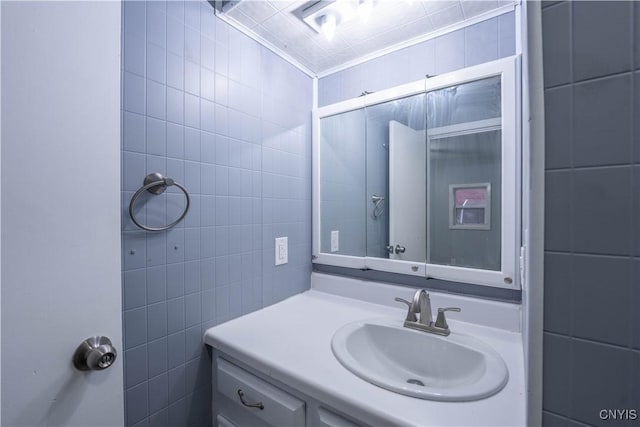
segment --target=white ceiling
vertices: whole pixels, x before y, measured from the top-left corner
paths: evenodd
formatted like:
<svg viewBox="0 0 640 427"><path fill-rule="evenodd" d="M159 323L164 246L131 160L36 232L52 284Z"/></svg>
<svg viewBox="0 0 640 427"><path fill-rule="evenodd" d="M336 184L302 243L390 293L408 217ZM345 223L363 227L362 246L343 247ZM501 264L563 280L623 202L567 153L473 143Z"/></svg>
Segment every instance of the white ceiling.
<svg viewBox="0 0 640 427"><path fill-rule="evenodd" d="M306 0L242 0L229 10L223 13L228 20L269 43L310 70L313 74L320 74L343 64L410 40L427 37L429 33L440 32L449 27L490 14L496 10L514 4L513 0L448 0L444 1L426 0L377 0L369 21L365 25L358 18L339 25L332 41L327 41L324 35L317 33L292 12L302 7L315 2Z"/></svg>

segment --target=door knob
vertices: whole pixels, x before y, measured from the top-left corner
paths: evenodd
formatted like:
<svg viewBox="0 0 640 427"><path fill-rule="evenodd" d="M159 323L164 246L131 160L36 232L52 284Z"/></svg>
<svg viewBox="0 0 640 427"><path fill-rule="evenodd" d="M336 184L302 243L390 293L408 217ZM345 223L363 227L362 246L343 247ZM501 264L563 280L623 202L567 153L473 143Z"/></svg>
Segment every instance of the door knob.
<svg viewBox="0 0 640 427"><path fill-rule="evenodd" d="M395 252L398 253L404 253L406 250L406 248L397 244L395 248Z"/></svg>
<svg viewBox="0 0 640 427"><path fill-rule="evenodd" d="M73 362L75 367L80 370L103 370L111 366L114 362L117 356L116 350L113 346L109 338L101 336L96 336L88 338L82 342L75 352L73 358Z"/></svg>

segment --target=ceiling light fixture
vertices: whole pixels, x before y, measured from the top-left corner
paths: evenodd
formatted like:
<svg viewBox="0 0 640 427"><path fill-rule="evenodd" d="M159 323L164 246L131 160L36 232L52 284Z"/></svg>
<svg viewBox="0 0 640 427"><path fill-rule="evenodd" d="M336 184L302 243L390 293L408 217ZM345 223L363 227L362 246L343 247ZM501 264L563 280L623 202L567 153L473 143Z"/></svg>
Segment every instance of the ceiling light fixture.
<svg viewBox="0 0 640 427"><path fill-rule="evenodd" d="M337 26L355 19L359 16L362 22L368 21L372 14L373 8L378 0L328 0L324 1L316 1L295 14L317 32L324 34L327 40L330 41L334 38Z"/></svg>
<svg viewBox="0 0 640 427"><path fill-rule="evenodd" d="M358 13L362 22L364 23L368 22L369 19L371 15L373 8L373 0L360 0L360 2L358 6Z"/></svg>
<svg viewBox="0 0 640 427"><path fill-rule="evenodd" d="M320 27L322 32L325 36L328 41L330 41L334 38L337 24L337 20L336 16L332 13L327 13L321 17L321 22Z"/></svg>

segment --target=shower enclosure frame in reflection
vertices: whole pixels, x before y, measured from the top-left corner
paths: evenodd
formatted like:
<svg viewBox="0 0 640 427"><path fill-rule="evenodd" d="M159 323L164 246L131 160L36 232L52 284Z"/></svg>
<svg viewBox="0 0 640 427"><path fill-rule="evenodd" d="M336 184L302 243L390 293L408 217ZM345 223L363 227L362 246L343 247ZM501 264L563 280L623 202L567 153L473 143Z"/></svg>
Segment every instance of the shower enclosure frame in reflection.
<svg viewBox="0 0 640 427"><path fill-rule="evenodd" d="M368 269L426 277L510 289L520 289L522 269L520 260L522 232L527 227L522 222L522 202L526 188L522 187L522 164L520 59L518 55L406 84L334 104L314 109L312 117L313 123L312 133L313 155L312 176L313 262L323 264L360 269ZM428 263L371 257L365 256L344 255L321 251L322 226L321 221L321 164L322 154L320 121L324 118L394 100L488 78L501 76L501 115L500 119L501 141L501 184L502 198L500 210L501 219L500 252L500 270L489 270Z"/></svg>

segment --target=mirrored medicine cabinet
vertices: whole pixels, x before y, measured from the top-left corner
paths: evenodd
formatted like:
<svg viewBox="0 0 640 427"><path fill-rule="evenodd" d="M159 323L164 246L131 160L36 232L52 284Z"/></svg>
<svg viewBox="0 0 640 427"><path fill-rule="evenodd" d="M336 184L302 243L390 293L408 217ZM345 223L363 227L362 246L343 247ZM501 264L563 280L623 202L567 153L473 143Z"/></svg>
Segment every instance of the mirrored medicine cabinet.
<svg viewBox="0 0 640 427"><path fill-rule="evenodd" d="M319 108L314 111L313 125L313 256L315 263L363 269L369 269L505 288L518 288L518 255L520 244L521 175L517 76L518 58L512 57L415 82Z"/></svg>

